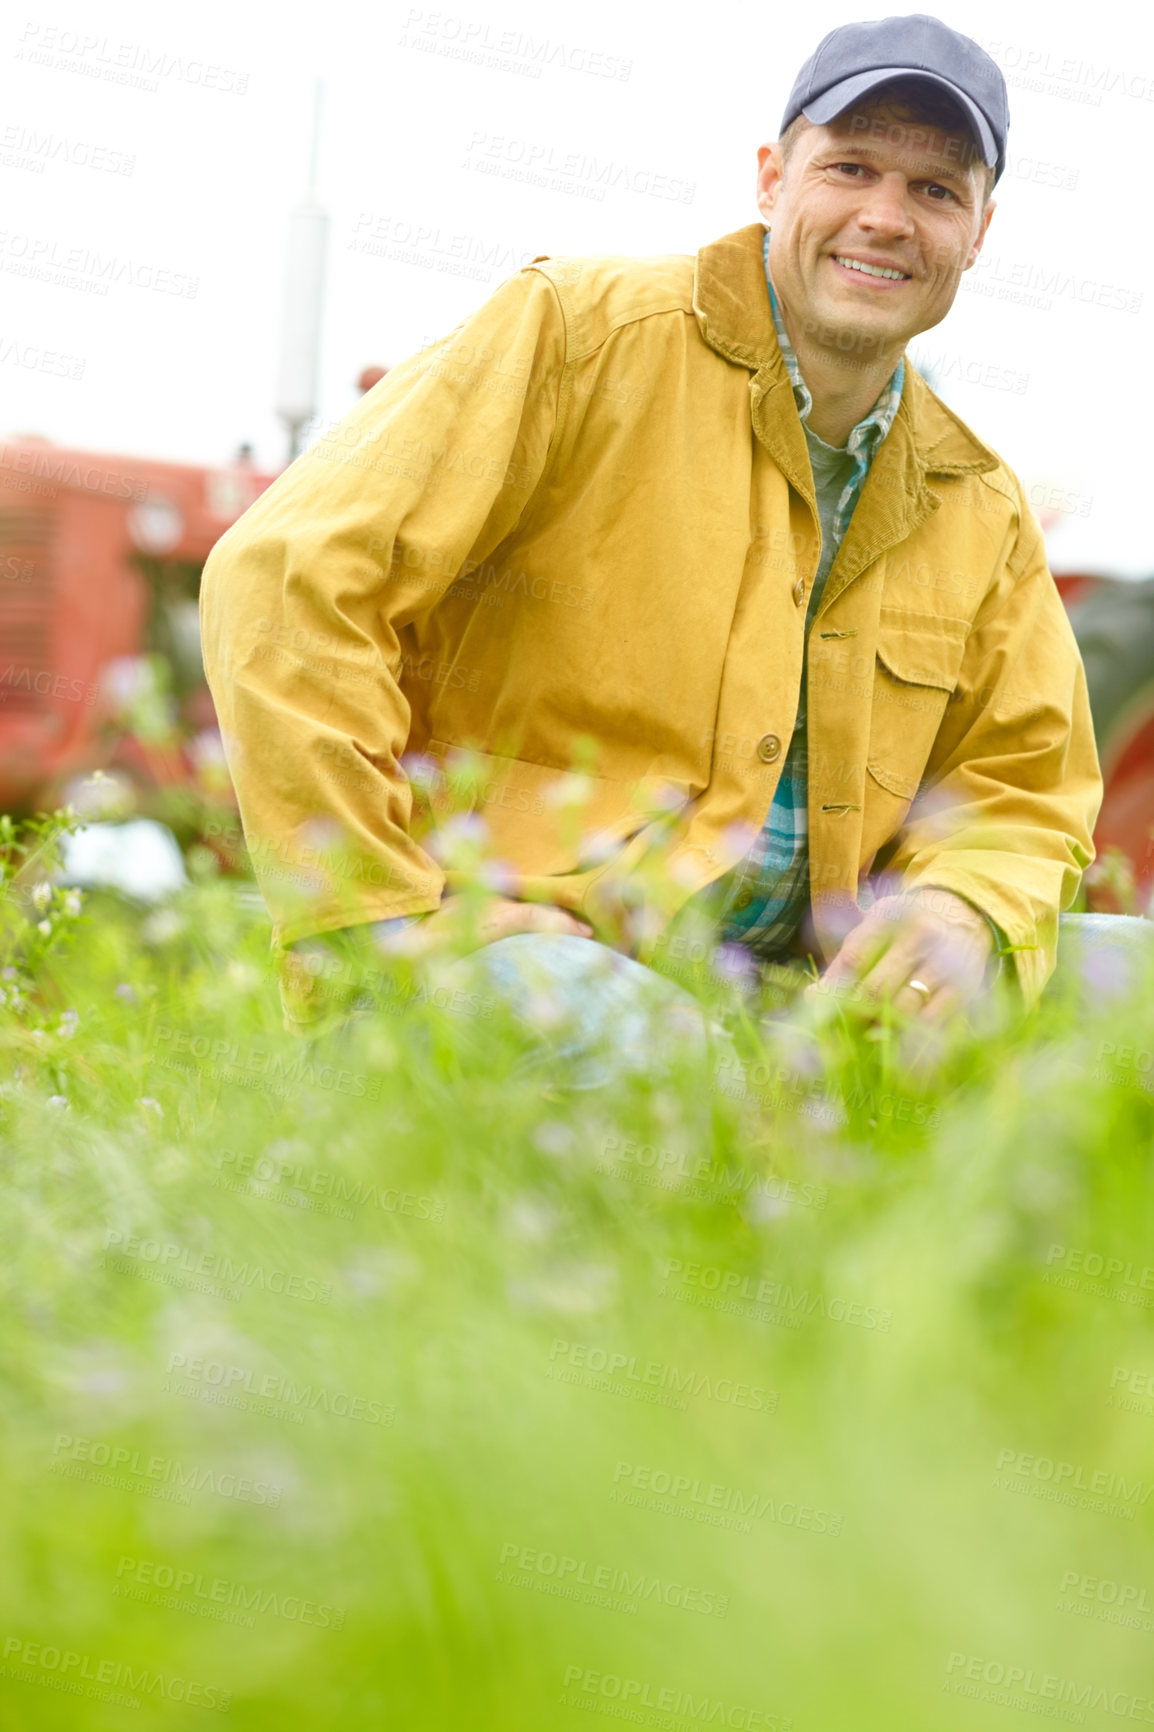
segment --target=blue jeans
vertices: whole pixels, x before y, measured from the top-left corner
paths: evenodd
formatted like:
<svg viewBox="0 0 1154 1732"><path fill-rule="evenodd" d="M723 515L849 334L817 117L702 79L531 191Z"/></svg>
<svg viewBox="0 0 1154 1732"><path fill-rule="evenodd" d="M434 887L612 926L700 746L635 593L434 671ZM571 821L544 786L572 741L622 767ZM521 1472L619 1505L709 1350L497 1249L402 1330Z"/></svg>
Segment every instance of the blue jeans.
<svg viewBox="0 0 1154 1732"><path fill-rule="evenodd" d="M649 968L596 941L564 934L520 934L496 941L451 965L442 978L445 984L482 991L505 1002L521 1025L534 1036L539 1050L524 1061L527 1071L548 1067L572 1088L596 1088L628 1073L659 1075L687 1056L704 1064L712 1041L726 1041L724 1031L712 1025L704 1007L688 991Z"/></svg>
<svg viewBox="0 0 1154 1732"><path fill-rule="evenodd" d="M503 1000L539 1044L539 1059L561 1069L568 1087L595 1088L628 1073L662 1074L674 1060L689 1054L702 1063L717 1049L728 1050L728 1038L700 1001L677 983L595 941L568 935L520 934L496 942L452 965L448 975ZM1154 953L1154 922L1113 915L1062 915L1058 964L1048 991L1072 992L1081 1002L1090 1003L1128 991L1142 975Z"/></svg>

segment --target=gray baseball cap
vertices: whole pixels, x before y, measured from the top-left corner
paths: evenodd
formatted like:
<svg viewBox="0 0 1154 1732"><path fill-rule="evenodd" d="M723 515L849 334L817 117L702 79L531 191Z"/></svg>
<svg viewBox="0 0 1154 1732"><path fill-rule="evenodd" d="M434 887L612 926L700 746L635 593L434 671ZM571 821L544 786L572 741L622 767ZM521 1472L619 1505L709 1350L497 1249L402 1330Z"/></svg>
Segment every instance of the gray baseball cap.
<svg viewBox="0 0 1154 1732"><path fill-rule="evenodd" d="M996 169L995 180L1004 171L1009 120L1007 88L999 66L977 43L929 15L915 14L844 25L829 33L801 68L787 102L781 131L801 114L817 126L828 123L874 89L897 78L917 78L946 90L969 117L985 164Z"/></svg>

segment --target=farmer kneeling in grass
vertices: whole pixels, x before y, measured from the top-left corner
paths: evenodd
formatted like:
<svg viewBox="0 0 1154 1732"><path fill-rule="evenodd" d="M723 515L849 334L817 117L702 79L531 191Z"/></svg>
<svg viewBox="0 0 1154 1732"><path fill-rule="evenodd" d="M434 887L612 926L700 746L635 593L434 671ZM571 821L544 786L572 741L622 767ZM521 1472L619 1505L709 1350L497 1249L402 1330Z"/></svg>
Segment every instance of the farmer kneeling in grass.
<svg viewBox="0 0 1154 1732"><path fill-rule="evenodd" d="M928 16L844 25L825 38L793 84L779 141L759 150L758 221L685 256L534 259L451 334L391 371L338 426L296 461L219 542L204 571L204 653L254 866L273 915L289 1025L305 1027L322 1005L300 953L339 929L363 924L382 949L429 955L486 945L498 980L536 953L559 981L584 979L595 952L651 977L683 918L706 916L715 939L765 963L812 955L830 985L935 1021L973 1001L1006 956L1027 1003L1039 995L1055 963L1058 922L1089 862L1101 786L1079 653L1047 567L1041 533L1015 476L934 394L903 356L910 339L942 321L985 239L1007 146L1007 94L998 67L975 43ZM454 791L469 793L473 820L448 817ZM500 890L474 917L476 882Z"/></svg>

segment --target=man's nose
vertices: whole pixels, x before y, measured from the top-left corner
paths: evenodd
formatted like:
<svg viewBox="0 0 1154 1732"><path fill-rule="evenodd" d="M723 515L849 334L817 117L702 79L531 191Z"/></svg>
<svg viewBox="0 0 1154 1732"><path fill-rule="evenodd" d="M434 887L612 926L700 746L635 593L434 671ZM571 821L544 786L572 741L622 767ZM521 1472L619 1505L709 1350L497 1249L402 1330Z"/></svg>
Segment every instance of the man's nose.
<svg viewBox="0 0 1154 1732"><path fill-rule="evenodd" d="M902 177L888 174L882 176L863 196L858 214L859 223L864 228L874 232L897 236L912 234L914 230L913 216L907 187Z"/></svg>

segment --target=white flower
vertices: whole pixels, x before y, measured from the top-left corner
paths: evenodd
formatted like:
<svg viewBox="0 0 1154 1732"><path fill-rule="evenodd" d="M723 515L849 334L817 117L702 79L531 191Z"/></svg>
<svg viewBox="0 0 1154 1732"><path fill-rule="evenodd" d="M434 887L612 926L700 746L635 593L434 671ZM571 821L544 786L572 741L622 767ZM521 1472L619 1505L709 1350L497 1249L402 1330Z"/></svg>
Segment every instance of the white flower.
<svg viewBox="0 0 1154 1732"><path fill-rule="evenodd" d="M42 912L48 907L52 897L52 885L46 881L40 881L31 888L31 899L36 908Z"/></svg>
<svg viewBox="0 0 1154 1732"><path fill-rule="evenodd" d="M488 889L499 895L513 896L517 883L517 876L511 867L503 860L495 860L482 861L477 871L477 879Z"/></svg>
<svg viewBox="0 0 1154 1732"><path fill-rule="evenodd" d="M52 1095L47 1102L48 1106L59 1109L70 1109L70 1103L67 1097L60 1095Z"/></svg>
<svg viewBox="0 0 1154 1732"><path fill-rule="evenodd" d="M572 1127L563 1121L555 1118L544 1121L537 1126L532 1139L536 1147L544 1153L561 1159L571 1152L577 1140Z"/></svg>
<svg viewBox="0 0 1154 1732"><path fill-rule="evenodd" d="M72 1038L80 1019L77 1011L70 1010L62 1013L58 1027L57 1033L64 1038Z"/></svg>
<svg viewBox="0 0 1154 1732"><path fill-rule="evenodd" d="M77 917L81 912L83 900L82 893L76 889L70 889L65 892L63 899L63 912L70 917Z"/></svg>
<svg viewBox="0 0 1154 1732"><path fill-rule="evenodd" d="M591 777L581 772L568 772L547 787L543 796L545 804L556 807L586 805L594 793L595 785Z"/></svg>
<svg viewBox="0 0 1154 1732"><path fill-rule="evenodd" d="M439 860L450 865L459 860L468 860L473 851L482 848L488 839L489 832L487 822L477 813L458 813L450 816L425 843L426 848Z"/></svg>
<svg viewBox="0 0 1154 1732"><path fill-rule="evenodd" d="M152 1097L141 1097L139 1104L141 1108L153 1112L160 1117L164 1116L163 1108L159 1102Z"/></svg>
<svg viewBox="0 0 1154 1732"><path fill-rule="evenodd" d="M142 924L140 931L145 942L151 944L162 944L180 935L185 930L186 924L184 917L173 908L162 907L155 910Z"/></svg>
<svg viewBox="0 0 1154 1732"><path fill-rule="evenodd" d="M51 921L46 918L37 923L37 930L46 937L51 935L53 929Z"/></svg>

